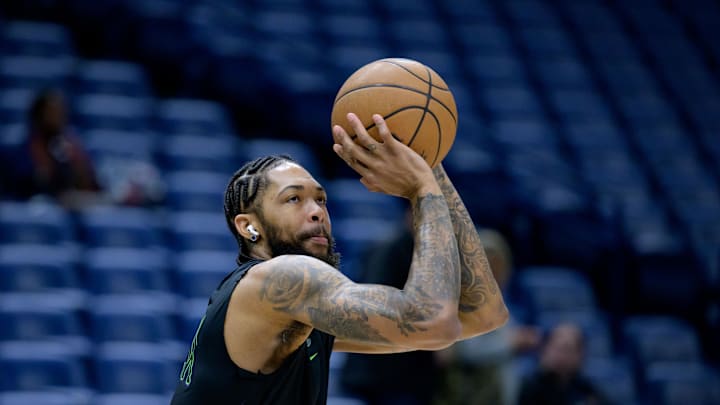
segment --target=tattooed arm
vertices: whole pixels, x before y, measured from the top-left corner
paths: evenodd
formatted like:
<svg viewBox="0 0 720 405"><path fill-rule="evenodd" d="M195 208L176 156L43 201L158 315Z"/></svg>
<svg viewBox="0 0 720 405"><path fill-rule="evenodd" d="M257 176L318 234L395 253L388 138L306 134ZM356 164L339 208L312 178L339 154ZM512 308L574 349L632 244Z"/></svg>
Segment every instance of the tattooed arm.
<svg viewBox="0 0 720 405"><path fill-rule="evenodd" d="M455 235L460 259L461 281L461 293L459 307L459 315L462 325L461 340L480 334L488 332L504 324L507 320L509 315L499 288L491 272L489 263L475 226L466 208L457 191L448 177L441 164L432 170L438 182L447 201Z"/></svg>
<svg viewBox="0 0 720 405"><path fill-rule="evenodd" d="M407 282L402 290L388 286L354 283L335 269L316 259L305 256L280 256L256 266L260 271L255 273L263 279L258 291L261 303L272 308L273 312L287 315L291 319L336 336L336 350L345 350L369 352L393 352L417 349L439 349L456 342L460 329L457 313L460 287L457 248L446 203L435 184L436 192L417 198L413 203L414 222L416 246Z"/></svg>

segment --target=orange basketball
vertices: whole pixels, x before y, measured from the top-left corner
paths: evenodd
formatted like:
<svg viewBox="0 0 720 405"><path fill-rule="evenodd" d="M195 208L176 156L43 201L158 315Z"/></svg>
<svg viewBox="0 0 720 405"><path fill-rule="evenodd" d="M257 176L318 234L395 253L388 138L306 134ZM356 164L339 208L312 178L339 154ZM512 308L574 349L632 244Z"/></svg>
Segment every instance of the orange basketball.
<svg viewBox="0 0 720 405"><path fill-rule="evenodd" d="M392 58L374 61L358 69L347 79L338 92L334 102L331 117L331 125L341 125L349 135L355 133L348 124L346 115L351 112L357 115L373 138L380 140L379 134L372 120L372 114L379 114L383 116L395 138L407 145L418 153L433 167L440 163L448 153L454 141L457 127L458 115L453 95L445 82L434 70L419 62L410 59Z"/></svg>

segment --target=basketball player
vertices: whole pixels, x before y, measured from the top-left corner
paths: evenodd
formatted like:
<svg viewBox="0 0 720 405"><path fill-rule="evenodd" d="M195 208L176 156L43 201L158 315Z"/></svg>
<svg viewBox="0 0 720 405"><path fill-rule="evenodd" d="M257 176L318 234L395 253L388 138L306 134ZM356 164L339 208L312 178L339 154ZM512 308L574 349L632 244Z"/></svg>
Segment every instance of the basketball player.
<svg viewBox="0 0 720 405"><path fill-rule="evenodd" d="M335 153L362 176L361 182L370 190L409 199L412 208L415 246L409 277L402 290L387 286L356 284L337 270L339 255L335 253L324 189L305 169L287 157L269 156L249 162L234 174L225 192L225 212L228 224L239 243L238 269L227 275L212 296L193 340L174 395L172 404L325 404L327 397L330 352L386 353L445 348L456 341L493 330L505 323L508 316L504 301L493 278L473 224L463 204L441 167L432 170L416 152L394 139L380 115L373 116L383 142L372 139L354 114L348 114L348 121L358 137L354 142L338 125L333 130Z"/></svg>

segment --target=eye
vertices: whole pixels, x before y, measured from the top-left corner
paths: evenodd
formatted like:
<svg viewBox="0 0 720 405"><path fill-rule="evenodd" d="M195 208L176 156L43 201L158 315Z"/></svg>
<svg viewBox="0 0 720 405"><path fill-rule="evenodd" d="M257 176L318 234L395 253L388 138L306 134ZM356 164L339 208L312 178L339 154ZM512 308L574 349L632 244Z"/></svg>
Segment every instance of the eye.
<svg viewBox="0 0 720 405"><path fill-rule="evenodd" d="M295 195L288 197L286 201L289 203L295 203L300 201L299 197Z"/></svg>
<svg viewBox="0 0 720 405"><path fill-rule="evenodd" d="M316 200L319 205L326 205L327 203L327 198L323 196L322 197L318 197Z"/></svg>

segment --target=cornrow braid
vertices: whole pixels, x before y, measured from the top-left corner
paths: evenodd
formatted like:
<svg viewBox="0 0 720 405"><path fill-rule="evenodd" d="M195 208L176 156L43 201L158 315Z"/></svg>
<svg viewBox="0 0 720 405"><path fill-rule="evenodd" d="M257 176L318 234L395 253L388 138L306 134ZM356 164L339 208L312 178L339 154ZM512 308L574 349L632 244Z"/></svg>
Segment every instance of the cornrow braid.
<svg viewBox="0 0 720 405"><path fill-rule="evenodd" d="M270 155L263 157L257 158L245 164L237 171L233 175L226 188L224 196L224 211L227 224L230 230L235 237L240 249L241 254L249 255L249 249L244 239L235 228L234 219L237 215L254 212L258 207L255 206L255 202L267 185L267 172L277 166L284 162L297 162L288 155Z"/></svg>

